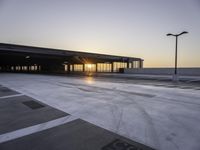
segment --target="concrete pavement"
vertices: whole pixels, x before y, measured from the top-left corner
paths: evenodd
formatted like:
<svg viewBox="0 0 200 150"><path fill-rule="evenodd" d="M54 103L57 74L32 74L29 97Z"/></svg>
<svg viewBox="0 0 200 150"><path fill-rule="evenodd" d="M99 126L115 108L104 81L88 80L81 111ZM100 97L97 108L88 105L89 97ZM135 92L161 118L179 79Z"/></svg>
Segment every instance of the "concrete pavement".
<svg viewBox="0 0 200 150"><path fill-rule="evenodd" d="M200 95L198 85L193 84L175 85L167 82L153 81L148 80L147 85L145 80L132 80L107 78L79 77L42 75L20 74L0 74L0 84L6 86L23 94L38 100L43 103L49 105L54 108L61 110L76 117L116 134L149 146L159 150L176 150L180 149L185 150L199 150L200 146L199 142L200 138L200 127L197 125L200 124Z"/></svg>
<svg viewBox="0 0 200 150"><path fill-rule="evenodd" d="M35 99L1 85L0 88L0 130L0 149L3 150L41 150L47 149L50 150L66 150L64 149L73 150L125 150L129 149L138 150L154 150L149 147L124 137L102 128L78 118L68 114L60 110L54 108Z"/></svg>

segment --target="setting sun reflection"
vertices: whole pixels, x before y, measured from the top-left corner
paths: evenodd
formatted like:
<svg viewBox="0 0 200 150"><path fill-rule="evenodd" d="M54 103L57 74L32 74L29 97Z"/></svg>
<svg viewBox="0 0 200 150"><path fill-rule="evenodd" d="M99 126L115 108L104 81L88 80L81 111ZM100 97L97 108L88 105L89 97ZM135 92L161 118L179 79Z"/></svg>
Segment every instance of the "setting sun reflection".
<svg viewBox="0 0 200 150"><path fill-rule="evenodd" d="M85 82L88 84L93 84L94 82L94 78L91 76L89 76L85 78Z"/></svg>

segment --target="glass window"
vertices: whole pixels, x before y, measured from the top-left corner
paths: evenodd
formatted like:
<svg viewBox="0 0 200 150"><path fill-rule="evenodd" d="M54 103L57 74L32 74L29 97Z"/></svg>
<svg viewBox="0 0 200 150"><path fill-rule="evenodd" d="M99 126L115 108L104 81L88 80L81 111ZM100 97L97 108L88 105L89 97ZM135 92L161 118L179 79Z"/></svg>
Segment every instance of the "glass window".
<svg viewBox="0 0 200 150"><path fill-rule="evenodd" d="M83 71L83 64L74 64L74 71Z"/></svg>
<svg viewBox="0 0 200 150"><path fill-rule="evenodd" d="M96 64L85 64L85 71L88 72L96 72Z"/></svg>
<svg viewBox="0 0 200 150"><path fill-rule="evenodd" d="M111 69L112 65L108 63L98 63L97 66L97 71L100 72L111 72L112 68Z"/></svg>

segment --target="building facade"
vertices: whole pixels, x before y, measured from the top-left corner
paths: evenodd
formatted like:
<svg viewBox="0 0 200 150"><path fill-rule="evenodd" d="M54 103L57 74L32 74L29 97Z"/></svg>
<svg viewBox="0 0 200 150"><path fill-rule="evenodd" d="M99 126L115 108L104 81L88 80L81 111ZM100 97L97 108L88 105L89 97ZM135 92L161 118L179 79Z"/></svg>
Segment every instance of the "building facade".
<svg viewBox="0 0 200 150"><path fill-rule="evenodd" d="M11 44L0 43L0 71L3 72L48 72L60 73L83 72L123 72L123 68L143 68L143 59L139 58L109 55L93 53L79 52L75 51L47 48L28 46Z"/></svg>

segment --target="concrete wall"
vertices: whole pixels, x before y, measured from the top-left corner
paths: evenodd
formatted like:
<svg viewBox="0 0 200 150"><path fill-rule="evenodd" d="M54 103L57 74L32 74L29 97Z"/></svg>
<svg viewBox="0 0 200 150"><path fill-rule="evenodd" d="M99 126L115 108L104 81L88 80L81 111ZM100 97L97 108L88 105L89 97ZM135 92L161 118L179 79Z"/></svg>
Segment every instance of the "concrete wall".
<svg viewBox="0 0 200 150"><path fill-rule="evenodd" d="M138 69L134 68L130 68L128 69L124 69L124 73L129 74L143 74L158 75L170 75L174 74L174 68L144 68ZM200 68L178 68L178 70L177 71L179 75L183 75L196 76L200 76Z"/></svg>

